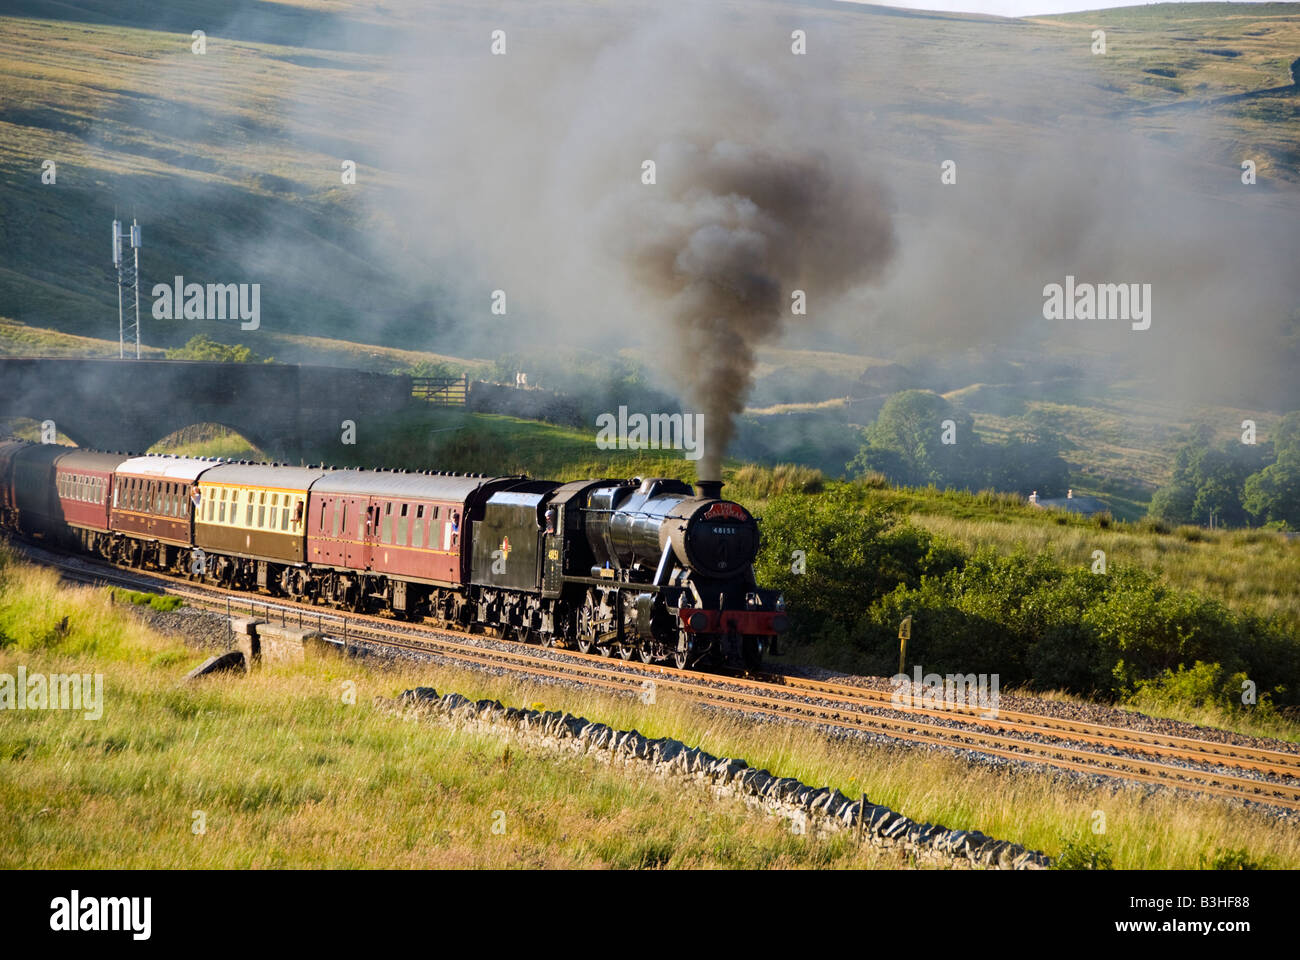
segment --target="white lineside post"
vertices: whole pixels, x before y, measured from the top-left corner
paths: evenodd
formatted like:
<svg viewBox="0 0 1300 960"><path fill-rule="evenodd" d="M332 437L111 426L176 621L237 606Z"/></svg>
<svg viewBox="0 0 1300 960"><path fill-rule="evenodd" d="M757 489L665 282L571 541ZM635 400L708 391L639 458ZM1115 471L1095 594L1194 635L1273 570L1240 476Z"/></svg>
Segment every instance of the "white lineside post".
<svg viewBox="0 0 1300 960"><path fill-rule="evenodd" d="M134 258L134 274L132 284L134 288L134 296L136 352L136 360L141 359L141 338L139 308L139 250L141 246L141 230L137 220L133 218L130 235L130 239Z"/></svg>

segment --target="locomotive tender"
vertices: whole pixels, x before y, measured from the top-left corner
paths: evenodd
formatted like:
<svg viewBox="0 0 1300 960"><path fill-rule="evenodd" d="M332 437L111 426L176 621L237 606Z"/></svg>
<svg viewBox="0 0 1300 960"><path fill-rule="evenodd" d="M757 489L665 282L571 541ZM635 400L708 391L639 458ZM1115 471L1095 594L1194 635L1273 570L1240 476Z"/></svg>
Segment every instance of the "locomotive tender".
<svg viewBox="0 0 1300 960"><path fill-rule="evenodd" d="M737 665L756 670L788 624L779 593L757 588L752 569L760 541L756 521L741 505L720 498L721 482L701 482L695 490L676 479L584 480L564 484L518 476L300 467L161 455L130 456L8 439L0 442L0 529L78 549L122 565L168 571L242 590L467 629L492 629L504 637L686 667Z"/></svg>

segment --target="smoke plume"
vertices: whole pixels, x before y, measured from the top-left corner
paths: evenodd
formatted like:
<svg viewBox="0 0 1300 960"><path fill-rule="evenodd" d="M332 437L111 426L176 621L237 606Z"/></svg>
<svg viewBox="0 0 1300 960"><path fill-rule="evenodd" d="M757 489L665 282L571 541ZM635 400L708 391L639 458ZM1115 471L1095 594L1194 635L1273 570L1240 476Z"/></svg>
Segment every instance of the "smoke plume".
<svg viewBox="0 0 1300 960"><path fill-rule="evenodd" d="M731 439L735 416L742 411L753 381L757 347L778 337L788 319L796 319L794 296L828 299L876 277L893 252L893 226L876 190L830 153L788 148L780 152L765 147L724 141L670 145L659 152L666 175L648 202L638 206L622 247L629 270L672 324L672 359L688 396L704 412L708 433L698 469L701 479L720 479L721 460Z"/></svg>
<svg viewBox="0 0 1300 960"><path fill-rule="evenodd" d="M454 236L428 245L466 258L466 274L482 274L482 289L501 288L542 316L549 341L650 348L667 385L705 419L705 450L697 469L702 479L715 479L755 376L756 350L801 321L816 318L844 293L878 278L895 250L892 217L860 134L849 135L839 107L833 57L800 57L790 49L790 31L774 24L743 25L714 13L675 11L586 35L564 51L521 44L504 58L470 57L440 79L436 113L412 128L405 166L438 170L407 211L417 212L410 232ZM426 87L412 95L411 109L430 111ZM484 230L499 218L509 230ZM807 307L794 312L796 289Z"/></svg>

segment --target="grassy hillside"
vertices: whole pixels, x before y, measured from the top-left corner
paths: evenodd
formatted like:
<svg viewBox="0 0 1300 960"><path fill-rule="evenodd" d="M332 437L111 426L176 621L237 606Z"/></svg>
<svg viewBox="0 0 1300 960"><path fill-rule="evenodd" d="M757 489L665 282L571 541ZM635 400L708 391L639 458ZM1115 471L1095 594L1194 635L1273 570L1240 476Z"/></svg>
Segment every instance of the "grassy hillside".
<svg viewBox="0 0 1300 960"><path fill-rule="evenodd" d="M15 867L583 867L907 867L894 856L859 850L846 836L826 841L792 833L786 824L656 779L589 761L521 750L497 736L405 722L369 709L370 700L419 685L580 715L652 737L672 736L705 750L891 806L916 820L982 830L1057 855L1099 848L1120 868L1198 868L1225 861L1233 853L1256 865L1300 866L1300 838L1283 823L1223 803L1062 782L1048 776L975 766L953 758L828 739L806 728L774 727L706 712L665 692L652 704L427 665L373 673L355 660L318 660L241 679L217 677L194 686L177 683L201 655L141 625L99 590L60 587L53 571L22 566L0 551L0 671L99 672L105 675L103 718L91 722L75 711L9 711L0 732L0 864ZM1105 810L1109 830L1101 842L1089 832L1095 810Z"/></svg>
<svg viewBox="0 0 1300 960"><path fill-rule="evenodd" d="M115 309L106 238L112 214L138 215L145 226L144 270L150 282L179 274L219 279L253 273L276 288L276 309L265 331L386 343L400 332L415 347L458 353L437 342L438 322L455 306L439 293L439 278L413 280L376 258L366 233L383 230L338 180L340 156L355 158L366 182L383 190L403 187L403 174L366 164L394 118L385 111L386 52L398 47L405 26L434 17L457 30L469 4L388 4L193 0L149 9L96 0L69 3L17 0L6 5L0 37L0 181L0 213L10 233L24 237L0 268L0 315L83 335L103 331ZM900 165L917 164L935 136L979 145L1032 132L1041 118L1017 104L981 96L981 83L1012 68L1036 89L1087 115L1128 110L1156 142L1168 134L1157 114L1140 112L1184 99L1225 97L1290 84L1289 63L1300 54L1300 21L1290 4L1199 4L1144 7L1014 23L980 18L891 16L876 7L771 2L764 7L771 16L803 15L828 24L849 48L914 50L907 84L885 91L878 126ZM1300 183L1300 121L1294 96L1230 101L1212 108L1224 125L1214 139L1215 161L1229 161L1246 145L1265 158L1260 174ZM591 22L589 4L567 0L548 4L546 15L512 15L524 32L577 29ZM191 333L183 322L151 323L149 342L169 345ZM1087 33L1097 25L1111 30L1111 55L1092 58ZM203 57L191 53L193 25L202 23L211 40ZM57 162L57 185L41 184L42 161ZM642 16L653 4L624 4L629 16ZM289 246L288 259L265 255Z"/></svg>
<svg viewBox="0 0 1300 960"><path fill-rule="evenodd" d="M249 333L230 322L143 319L147 356L202 334L289 362L327 363L383 371L430 360L486 372L491 361L466 356L514 348L508 336L471 348L452 321L464 320L453 268L393 248L392 226L338 176L340 157L355 158L364 189L382 194L417 191L423 171L397 170L375 147L402 126L390 108L394 51L413 24L439 24L452 36L491 4L390 4L187 0L152 9L100 0L14 0L0 20L0 214L12 243L0 271L0 355L114 355L117 307L105 242L113 213L143 221L145 286L180 275L199 281L244 279L265 284L262 327ZM1287 89L1300 47L1300 17L1292 4L1164 4L1017 21L955 15L907 14L867 5L770 1L763 15L801 18L832 29L837 49L852 51L844 81L868 91L852 110L869 111L891 178L910 179L929 169L937 143L991 152L1052 141L1078 119L1119 116L1150 143L1150 163L1178 153L1189 130L1200 136L1195 158L1209 167L1235 166L1245 152L1257 158L1269 190L1300 185L1300 97ZM1248 415L1266 432L1275 412L1165 400L1150 384L1092 358L948 358L945 344L927 345L932 355L884 359L827 344L789 343L760 351L749 421L739 430L747 458L769 463L795 459L836 475L858 446L858 433L891 392L911 387L939 390L972 415L981 434L1004 436L1020 416L1044 417L1065 439L1075 489L1107 499L1117 517L1141 517L1152 491L1167 480L1180 433L1199 420L1226 432ZM581 35L595 23L590 3L556 0L537 12L509 11L513 27L529 38ZM448 452L487 458L501 440L490 431ZM882 50L898 51L897 82L882 83L877 73ZM195 23L207 31L210 44L201 58L190 51ZM548 465L548 454L506 452L526 468ZM1107 56L1091 55L1091 31L1107 30ZM619 5L632 20L655 11L655 3ZM57 184L40 181L45 160L57 162Z"/></svg>

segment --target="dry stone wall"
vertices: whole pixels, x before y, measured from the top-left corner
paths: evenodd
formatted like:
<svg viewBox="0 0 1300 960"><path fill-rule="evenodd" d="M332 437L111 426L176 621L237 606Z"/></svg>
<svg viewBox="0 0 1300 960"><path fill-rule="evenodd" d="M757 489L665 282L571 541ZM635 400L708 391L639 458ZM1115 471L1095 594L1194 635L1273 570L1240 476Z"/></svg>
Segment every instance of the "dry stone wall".
<svg viewBox="0 0 1300 960"><path fill-rule="evenodd" d="M393 699L376 698L376 707L407 718L433 718L476 729L500 733L502 728L526 742L550 749L566 749L612 763L639 765L659 775L707 785L717 796L741 798L747 805L788 819L811 835L825 835L837 831L855 831L863 842L904 852L919 863L963 868L1042 869L1051 866L1045 854L974 831L952 830L937 824L918 823L886 807L848 798L837 790L810 787L794 778L776 778L767 771L750 768L743 759L719 758L670 738L649 739L636 731L622 731L566 713L507 707L493 700L472 701L456 693L440 696L433 688L421 687Z"/></svg>

